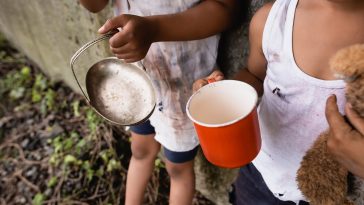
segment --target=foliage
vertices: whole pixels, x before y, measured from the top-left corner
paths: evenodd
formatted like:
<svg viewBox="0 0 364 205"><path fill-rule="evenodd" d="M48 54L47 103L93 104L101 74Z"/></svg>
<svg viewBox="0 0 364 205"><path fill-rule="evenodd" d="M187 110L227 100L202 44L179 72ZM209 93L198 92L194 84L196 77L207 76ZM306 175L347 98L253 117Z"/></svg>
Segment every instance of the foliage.
<svg viewBox="0 0 364 205"><path fill-rule="evenodd" d="M37 193L33 199L32 202L33 205L42 205L44 200L44 195L40 193Z"/></svg>
<svg viewBox="0 0 364 205"><path fill-rule="evenodd" d="M24 97L26 88L30 85L31 81L30 76L30 68L27 66L23 66L20 71L21 72L13 71L8 73L4 78L0 79L0 94L1 96L5 96L6 94L13 100L19 99Z"/></svg>
<svg viewBox="0 0 364 205"><path fill-rule="evenodd" d="M109 125L92 110L87 105L83 99L61 84L52 82L42 74L30 61L10 47L2 39L0 34L0 176L0 204L31 204L35 205L46 204L119 204L124 201L124 197L127 168L131 156L130 145L130 135L122 128ZM145 198L146 204L168 204L169 181L162 159L156 159L155 163L156 167L146 191Z"/></svg>
<svg viewBox="0 0 364 205"><path fill-rule="evenodd" d="M122 155L118 155L115 150L115 142L113 138L111 126L107 124L91 109L85 103L79 96L75 96L71 99L65 98L64 88L50 81L43 74L34 71L33 65L23 63L21 61L14 63L18 69L10 69L0 77L0 93L3 97L0 101L0 105L6 107L21 116L29 111L35 115L39 112L43 117L32 120L29 122L41 121L50 117L68 115L66 118L82 124L82 126L70 126L63 128L52 137L55 128L54 123L62 123L53 121L41 126L40 133L49 133L45 145L51 151L45 161L41 163L43 167L48 167L47 180L38 183L27 181L34 190L39 190L33 195L31 204L38 205L57 199L57 203L66 203L70 200L97 201L102 204L110 203L117 204L121 199L120 191L123 187L121 182L125 181L125 169L121 164ZM0 144L0 167L10 167L9 159L27 156L28 152L23 150L19 145L16 153L12 147L15 145L11 138ZM0 143L2 142L2 137L11 135L11 130L6 128L6 124L2 124L0 114ZM0 64L11 67L15 61L6 54L0 54L0 63L6 60L13 63ZM19 159L19 164L15 164L20 169L28 170L33 166L24 165L23 161ZM21 140L25 140L30 137L25 135ZM32 123L29 129L24 127L25 131L31 129ZM29 159L24 158L25 162L29 162ZM14 114L7 117L14 118ZM39 148L36 152L43 152ZM1 189L1 178L0 180L0 193ZM3 114L10 114L9 111ZM24 149L28 149L26 144ZM19 175L22 179L26 179Z"/></svg>

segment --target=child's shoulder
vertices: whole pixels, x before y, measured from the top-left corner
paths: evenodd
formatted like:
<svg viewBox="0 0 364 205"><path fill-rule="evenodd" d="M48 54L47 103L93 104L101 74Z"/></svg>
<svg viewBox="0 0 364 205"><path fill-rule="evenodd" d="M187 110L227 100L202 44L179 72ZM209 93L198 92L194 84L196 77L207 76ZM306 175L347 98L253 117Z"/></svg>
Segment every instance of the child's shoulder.
<svg viewBox="0 0 364 205"><path fill-rule="evenodd" d="M257 10L257 11L253 16L250 22L249 29L249 34L250 42L253 43L254 43L261 47L261 45L262 37L265 25L270 11L274 3L275 2L271 2L267 3Z"/></svg>
<svg viewBox="0 0 364 205"><path fill-rule="evenodd" d="M265 4L260 8L259 8L255 14L254 14L250 23L250 29L258 30L262 32L270 11L274 3L275 2L270 2Z"/></svg>

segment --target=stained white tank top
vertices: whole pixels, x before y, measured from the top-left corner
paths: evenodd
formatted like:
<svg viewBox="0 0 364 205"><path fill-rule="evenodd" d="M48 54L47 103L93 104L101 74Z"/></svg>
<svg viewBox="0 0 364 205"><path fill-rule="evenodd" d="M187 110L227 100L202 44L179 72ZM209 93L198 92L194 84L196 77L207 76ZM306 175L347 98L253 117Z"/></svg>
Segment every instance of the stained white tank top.
<svg viewBox="0 0 364 205"><path fill-rule="evenodd" d="M155 110L150 119L152 125L154 126L156 133L155 139L165 147L173 151L183 152L191 150L197 146L199 142L192 123L187 117L185 109L188 100L192 93L192 84L198 79L208 76L212 71L216 63L219 35L215 35L204 39L191 41L165 42L157 42L152 44L143 62L146 69L155 89L157 97L157 105ZM128 14L143 16L171 14L178 13L186 10L198 4L202 0L114 0L115 11L115 15Z"/></svg>
<svg viewBox="0 0 364 205"><path fill-rule="evenodd" d="M339 111L343 111L345 101L344 94L344 82L340 80L321 80L308 75L301 70L297 65L294 58L292 47L292 38L294 18L296 8L298 0L277 0L272 7L265 25L262 44L265 57L268 63L266 77L264 81L264 93L258 110L260 126L262 138L262 147L260 152L257 157L253 162L256 167L261 173L268 187L276 196L282 200L289 200L294 201L306 199L298 189L296 180L296 173L304 155L318 135L328 127L325 115L325 104L328 97L332 94L336 94L338 99Z"/></svg>

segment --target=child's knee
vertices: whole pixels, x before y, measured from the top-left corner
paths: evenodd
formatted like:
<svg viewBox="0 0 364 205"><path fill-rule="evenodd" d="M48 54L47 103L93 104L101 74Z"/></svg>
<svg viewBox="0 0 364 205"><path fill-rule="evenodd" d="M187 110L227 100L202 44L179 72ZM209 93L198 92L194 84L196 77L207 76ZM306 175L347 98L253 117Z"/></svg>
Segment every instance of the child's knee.
<svg viewBox="0 0 364 205"><path fill-rule="evenodd" d="M157 156L159 149L156 147L152 147L147 145L141 144L133 144L132 142L131 149L132 155L135 159L140 160L151 158L153 158L153 159Z"/></svg>
<svg viewBox="0 0 364 205"><path fill-rule="evenodd" d="M193 164L192 160L191 162L181 163L166 163L166 168L169 175L171 179L177 179L181 177L188 176L194 176Z"/></svg>

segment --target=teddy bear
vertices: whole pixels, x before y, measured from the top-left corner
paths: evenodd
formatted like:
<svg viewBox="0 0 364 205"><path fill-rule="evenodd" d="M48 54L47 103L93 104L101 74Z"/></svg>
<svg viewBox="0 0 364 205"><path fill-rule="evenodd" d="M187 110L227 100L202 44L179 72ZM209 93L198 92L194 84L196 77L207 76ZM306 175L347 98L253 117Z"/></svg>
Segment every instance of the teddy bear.
<svg viewBox="0 0 364 205"><path fill-rule="evenodd" d="M311 147L306 153L301 162L300 167L297 172L297 178L298 186L310 203L310 205L364 205L364 180L352 174L345 168L337 162L327 149L327 140L331 133L327 130L318 136L318 137ZM347 101L351 104L353 108L360 116L364 117L364 44L358 44L343 49L337 52L330 61L330 67L335 74L346 82L345 91L345 96Z"/></svg>

